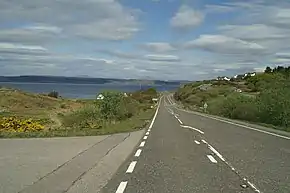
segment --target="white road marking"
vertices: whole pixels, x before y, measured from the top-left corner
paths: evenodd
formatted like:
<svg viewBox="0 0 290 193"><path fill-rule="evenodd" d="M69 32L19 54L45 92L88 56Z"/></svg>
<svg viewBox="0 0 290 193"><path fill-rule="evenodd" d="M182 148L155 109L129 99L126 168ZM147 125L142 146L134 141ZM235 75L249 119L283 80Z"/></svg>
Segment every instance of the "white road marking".
<svg viewBox="0 0 290 193"><path fill-rule="evenodd" d="M139 157L142 151L141 149L138 149L135 154L135 157Z"/></svg>
<svg viewBox="0 0 290 193"><path fill-rule="evenodd" d="M144 147L145 143L145 141L142 141L140 145L140 147Z"/></svg>
<svg viewBox="0 0 290 193"><path fill-rule="evenodd" d="M241 127L255 131L270 135L277 137L279 137L285 139L290 140L290 137L285 136L274 133L267 131L262 130L255 128L240 124L236 123L221 119L214 117L213 117L206 115L201 114L190 111L185 110L178 108L180 110L185 112L194 114L205 117L216 120L222 122L230 124Z"/></svg>
<svg viewBox="0 0 290 193"><path fill-rule="evenodd" d="M131 162L126 172L127 173L132 173L137 163L137 161L132 161L134 162Z"/></svg>
<svg viewBox="0 0 290 193"><path fill-rule="evenodd" d="M260 190L257 189L254 184L253 184L247 180L248 185L251 186L252 190L253 188L255 192L260 193Z"/></svg>
<svg viewBox="0 0 290 193"><path fill-rule="evenodd" d="M204 134L204 132L198 129L194 128L190 126L183 125L179 125L184 128L188 128L196 131L202 134Z"/></svg>
<svg viewBox="0 0 290 193"><path fill-rule="evenodd" d="M151 130L152 129L148 129L147 132L150 132Z"/></svg>
<svg viewBox="0 0 290 193"><path fill-rule="evenodd" d="M225 159L217 150L204 140L202 140L203 143L207 145L210 150L217 156L218 156L220 160L221 160L229 167L230 167L233 172L240 176L239 172L228 162ZM260 189L259 191L255 186L255 185L245 178L242 179L255 191L255 192L260 193ZM209 156L208 158L210 159Z"/></svg>
<svg viewBox="0 0 290 193"><path fill-rule="evenodd" d="M214 155L217 155L222 161L226 161L225 160L221 154L214 148L210 145L208 144L209 145L209 149L214 153L216 154Z"/></svg>
<svg viewBox="0 0 290 193"><path fill-rule="evenodd" d="M199 141L195 140L194 142L199 145L201 143Z"/></svg>
<svg viewBox="0 0 290 193"><path fill-rule="evenodd" d="M148 137L149 136L144 136L143 138L145 141Z"/></svg>
<svg viewBox="0 0 290 193"><path fill-rule="evenodd" d="M125 182L121 182L116 191L116 193L123 193L126 187L128 182L126 180Z"/></svg>
<svg viewBox="0 0 290 193"><path fill-rule="evenodd" d="M163 96L162 96L159 101L159 103L153 118L149 127L150 130L152 128L154 123L159 110L161 102Z"/></svg>
<svg viewBox="0 0 290 193"><path fill-rule="evenodd" d="M216 159L211 155L207 155L208 159L213 163L217 163Z"/></svg>
<svg viewBox="0 0 290 193"><path fill-rule="evenodd" d="M177 119L182 126L183 123L178 117Z"/></svg>
<svg viewBox="0 0 290 193"><path fill-rule="evenodd" d="M149 131L148 133L147 131L145 135L149 135Z"/></svg>

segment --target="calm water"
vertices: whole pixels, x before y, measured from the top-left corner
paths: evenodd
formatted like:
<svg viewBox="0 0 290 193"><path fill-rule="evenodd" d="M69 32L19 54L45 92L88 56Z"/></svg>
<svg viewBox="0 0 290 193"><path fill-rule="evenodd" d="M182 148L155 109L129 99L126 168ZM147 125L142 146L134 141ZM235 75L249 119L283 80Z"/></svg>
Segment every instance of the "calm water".
<svg viewBox="0 0 290 193"><path fill-rule="evenodd" d="M58 92L62 97L71 98L95 98L97 93L98 93L104 90L115 90L124 92L128 92L135 91L140 89L140 85L105 85L83 84L73 84L51 83L6 83L8 82L2 83L0 81L0 86L1 86L20 89L24 91L36 93L48 93L54 90ZM171 91L177 89L177 86L167 86L155 85L154 88L155 88L159 91L166 91L164 90ZM142 89L144 89L152 87L147 85L142 85Z"/></svg>

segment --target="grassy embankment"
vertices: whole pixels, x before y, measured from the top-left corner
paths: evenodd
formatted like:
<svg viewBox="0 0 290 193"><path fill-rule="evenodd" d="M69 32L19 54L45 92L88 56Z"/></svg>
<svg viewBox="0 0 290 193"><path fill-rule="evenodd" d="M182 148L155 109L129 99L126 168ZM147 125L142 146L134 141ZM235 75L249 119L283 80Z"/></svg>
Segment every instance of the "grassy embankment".
<svg viewBox="0 0 290 193"><path fill-rule="evenodd" d="M146 91L131 93L126 98L122 93L114 92L104 92L105 98L102 100L73 100L60 98L56 98L43 95L28 93L13 89L0 88L0 137L40 137L71 136L100 135L121 132L133 131L144 127L149 121L153 115L154 111L151 107L153 105L152 98L157 97L156 91L152 89Z"/></svg>
<svg viewBox="0 0 290 193"><path fill-rule="evenodd" d="M268 126L272 126L273 128L290 132L290 67L287 68L279 67L272 70L272 69L267 68L264 73L257 74L256 76L228 81L209 80L205 81L196 82L185 85L174 94L175 99L180 102L186 108L198 111L204 111L203 106L205 102L208 104L207 113L233 119L237 119ZM241 93L237 92L237 89L241 89Z"/></svg>

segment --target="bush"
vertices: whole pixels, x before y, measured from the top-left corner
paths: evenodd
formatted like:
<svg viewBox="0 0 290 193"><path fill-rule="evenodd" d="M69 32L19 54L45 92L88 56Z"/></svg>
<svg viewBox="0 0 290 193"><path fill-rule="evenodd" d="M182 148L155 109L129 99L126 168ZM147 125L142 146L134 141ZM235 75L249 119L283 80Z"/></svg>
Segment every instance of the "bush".
<svg viewBox="0 0 290 193"><path fill-rule="evenodd" d="M250 97L237 94L232 94L225 98L223 98L217 102L213 105L209 105L209 112L215 114L234 119L240 119L252 121L256 121L258 120L257 116L258 110L257 112L257 107L255 104L255 99Z"/></svg>
<svg viewBox="0 0 290 193"><path fill-rule="evenodd" d="M132 98L128 97L124 97L122 93L118 92L105 92L101 94L104 96L104 99L97 102L97 108L99 108L100 115L103 119L112 121L121 120L123 120L132 117L135 113L138 107L138 104Z"/></svg>
<svg viewBox="0 0 290 193"><path fill-rule="evenodd" d="M285 87L281 88L274 88L266 90L262 92L258 95L257 99L259 114L259 118L261 122L272 124L277 126L288 127L290 126L290 92L289 88Z"/></svg>
<svg viewBox="0 0 290 193"><path fill-rule="evenodd" d="M70 127L77 128L75 127L84 128L100 128L101 126L101 118L99 112L95 106L91 105L90 105L69 114L62 116L61 116L63 124L66 127Z"/></svg>
<svg viewBox="0 0 290 193"><path fill-rule="evenodd" d="M17 132L21 133L22 132L31 132L40 131L44 129L44 126L37 122L32 120L33 119L21 120L14 117L8 117L10 118L5 117L0 120L0 132L13 132L13 133Z"/></svg>
<svg viewBox="0 0 290 193"><path fill-rule="evenodd" d="M49 97L58 98L59 97L59 93L56 91L51 91L53 92L49 92L48 95Z"/></svg>

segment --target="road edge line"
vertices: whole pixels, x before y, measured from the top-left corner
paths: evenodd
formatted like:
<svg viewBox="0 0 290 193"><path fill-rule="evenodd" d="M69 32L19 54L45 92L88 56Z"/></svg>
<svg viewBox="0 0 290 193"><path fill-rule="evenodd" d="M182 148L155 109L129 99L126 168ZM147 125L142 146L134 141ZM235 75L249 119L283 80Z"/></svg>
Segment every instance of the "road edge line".
<svg viewBox="0 0 290 193"><path fill-rule="evenodd" d="M152 128L158 113L160 106L163 96L160 98L160 99L159 103L153 118L149 127L150 130Z"/></svg>

